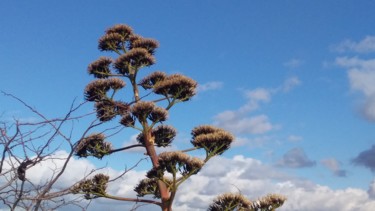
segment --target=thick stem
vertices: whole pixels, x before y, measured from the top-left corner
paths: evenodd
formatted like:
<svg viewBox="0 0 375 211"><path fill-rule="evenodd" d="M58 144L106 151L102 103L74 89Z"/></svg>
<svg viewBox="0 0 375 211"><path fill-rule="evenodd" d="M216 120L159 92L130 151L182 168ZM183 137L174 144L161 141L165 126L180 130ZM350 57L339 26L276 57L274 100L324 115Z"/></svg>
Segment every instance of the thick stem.
<svg viewBox="0 0 375 211"><path fill-rule="evenodd" d="M146 148L147 153L149 156L152 162L153 166L155 168L159 166L158 160L158 156L157 156L154 144L154 137L152 137L151 132L146 128L144 131L145 146ZM172 210L169 205L171 202L169 201L170 197L169 192L168 194L168 189L165 183L160 180L158 182L158 187L160 192L162 203L162 205L161 206L163 211L170 211Z"/></svg>

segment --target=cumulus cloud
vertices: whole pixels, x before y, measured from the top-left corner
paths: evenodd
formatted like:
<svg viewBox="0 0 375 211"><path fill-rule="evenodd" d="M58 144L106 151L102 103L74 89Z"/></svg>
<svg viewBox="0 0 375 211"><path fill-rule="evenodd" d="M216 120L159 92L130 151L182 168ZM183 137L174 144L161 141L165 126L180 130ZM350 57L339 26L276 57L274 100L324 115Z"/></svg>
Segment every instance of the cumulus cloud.
<svg viewBox="0 0 375 211"><path fill-rule="evenodd" d="M355 164L363 166L370 169L373 172L375 172L375 145L374 145L369 149L365 150L360 153L351 161Z"/></svg>
<svg viewBox="0 0 375 211"><path fill-rule="evenodd" d="M375 121L375 82L374 84L375 78L375 59L370 59L366 60L360 59L356 57L340 57L336 59L335 63L340 66L348 69L348 75L350 86L353 91L361 93L363 96L363 102L361 107L361 111L365 118L371 121Z"/></svg>
<svg viewBox="0 0 375 211"><path fill-rule="evenodd" d="M332 172L334 176L341 177L346 177L346 170L342 169L340 164L336 159L332 158L328 158L328 159L321 160L321 163Z"/></svg>
<svg viewBox="0 0 375 211"><path fill-rule="evenodd" d="M367 192L369 196L371 199L375 199L375 181L374 179L371 183Z"/></svg>
<svg viewBox="0 0 375 211"><path fill-rule="evenodd" d="M336 45L331 46L331 50L342 53L347 52L367 53L375 52L375 36L366 36L365 38L357 42L349 39L345 40L340 43Z"/></svg>
<svg viewBox="0 0 375 211"><path fill-rule="evenodd" d="M203 84L199 84L197 90L198 92L202 92L207 91L221 89L223 86L223 82L217 81L210 81L212 82L208 82Z"/></svg>
<svg viewBox="0 0 375 211"><path fill-rule="evenodd" d="M279 210L297 211L301 210L314 211L329 211L333 210L348 211L360 210L367 211L372 210L375 205L375 201L371 200L365 190L352 188L333 190L326 186L322 186L303 179L294 177L281 172L276 169L257 160L239 155L231 159L218 157L208 162L204 168L198 175L191 178L186 183L182 185L176 197L175 205L175 209L183 211L188 210L196 210L201 211L206 210L209 204L215 196L223 192L240 192L250 199L255 199L268 193L277 193L285 195L288 199L284 205Z"/></svg>
<svg viewBox="0 0 375 211"><path fill-rule="evenodd" d="M210 160L198 174L193 176L180 186L175 199L174 206L175 210L183 211L194 210L201 211L206 210L213 198L224 192L240 192L250 199L256 199L269 193L277 193L285 195L288 199L282 208L277 210L297 211L301 210L312 211L329 211L333 210L348 211L358 210L365 211L371 211L375 205L375 201L368 198L374 196L374 181L370 186L369 191L354 188L350 188L333 190L328 187L315 184L310 181L287 174L272 166L255 159L249 158L242 155L237 155L232 158L216 157ZM114 195L118 195L124 197L136 197L133 187L145 176L145 171L140 171L132 170L127 173L120 179L110 183L108 187L108 192ZM129 210L140 205L135 203L118 201L102 198L98 198L90 202L89 210L93 211L108 210L109 208L114 211ZM92 168L96 166L86 159L73 159L69 166L68 176L66 175L64 183L71 184L84 175ZM35 172L49 172L45 169L60 167L61 163L57 162L46 162L33 167ZM100 170L112 178L116 177L123 172L108 168ZM139 210L143 210L154 211L161 209L154 205L141 206ZM42 181L40 176L29 173L34 181ZM72 210L72 207L63 207L58 210L65 211ZM60 151L58 156L66 156L68 153Z"/></svg>
<svg viewBox="0 0 375 211"><path fill-rule="evenodd" d="M291 77L284 81L282 85L274 89L258 88L251 90L247 90L243 93L246 100L247 100L245 104L240 107L236 110L230 110L224 111L214 116L214 124L236 133L243 134L262 134L272 130L280 127L271 123L268 116L264 114L253 116L249 116L249 112L250 113L259 109L262 104L270 102L272 98L272 95L282 92L288 92L301 83L297 77Z"/></svg>
<svg viewBox="0 0 375 211"><path fill-rule="evenodd" d="M276 165L280 167L299 168L307 167L311 167L316 165L316 161L310 160L307 156L302 148L293 148L284 154L282 159L279 160Z"/></svg>

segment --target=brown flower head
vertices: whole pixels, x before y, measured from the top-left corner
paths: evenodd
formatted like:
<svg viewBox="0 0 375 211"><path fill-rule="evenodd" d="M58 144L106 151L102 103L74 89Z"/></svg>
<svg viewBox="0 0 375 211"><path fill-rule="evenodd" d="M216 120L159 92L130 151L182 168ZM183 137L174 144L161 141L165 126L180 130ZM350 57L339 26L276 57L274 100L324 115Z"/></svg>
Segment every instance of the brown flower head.
<svg viewBox="0 0 375 211"><path fill-rule="evenodd" d="M114 64L114 66L118 72L119 73L124 75L128 75L131 74L131 70L145 66L149 66L155 63L155 58L146 50L142 48L134 48L129 51L124 54L123 54L117 58Z"/></svg>
<svg viewBox="0 0 375 211"><path fill-rule="evenodd" d="M235 194L227 193L221 195L216 198L210 206L209 205L208 211L213 211L232 210L247 211L252 210L250 206L251 205L251 201L250 201L240 194Z"/></svg>
<svg viewBox="0 0 375 211"><path fill-rule="evenodd" d="M282 206L286 200L286 197L276 194L270 194L252 203L251 206L254 210L273 210L277 208Z"/></svg>
<svg viewBox="0 0 375 211"><path fill-rule="evenodd" d="M102 134L92 134L80 140L75 148L75 155L81 157L93 156L98 158L100 159L104 156L108 154L109 154L112 149L112 148L111 144L105 141L105 136Z"/></svg>
<svg viewBox="0 0 375 211"><path fill-rule="evenodd" d="M126 84L122 79L118 78L110 78L108 79L107 80L108 86L114 90L118 90L124 87Z"/></svg>
<svg viewBox="0 0 375 211"><path fill-rule="evenodd" d="M112 120L118 114L117 112L117 108L115 102L108 100L102 100L104 101L97 102L95 103L95 107L97 115L97 119L98 117L100 121L104 122Z"/></svg>
<svg viewBox="0 0 375 211"><path fill-rule="evenodd" d="M177 172L178 171L184 176L186 175L198 173L201 168L203 167L204 163L203 161L197 158L192 158L188 155L184 153L177 151L173 152L164 152L160 154L159 155L159 168L160 168L172 174Z"/></svg>
<svg viewBox="0 0 375 211"><path fill-rule="evenodd" d="M142 197L146 195L150 195L150 194L154 196L154 198L159 198L161 197L159 189L157 183L157 179L152 178L154 179L144 178L146 179L141 180L138 185L134 188L134 191L137 192L137 196L140 197Z"/></svg>
<svg viewBox="0 0 375 211"><path fill-rule="evenodd" d="M120 102L122 101L117 101L116 103L115 101L116 112L117 114L122 116L128 113L129 113L130 109L130 107L128 103Z"/></svg>
<svg viewBox="0 0 375 211"><path fill-rule="evenodd" d="M120 121L120 125L121 124L126 127L133 127L135 124L135 120L133 116L129 113L127 113L123 115Z"/></svg>
<svg viewBox="0 0 375 211"><path fill-rule="evenodd" d="M106 194L107 185L109 180L109 176L102 174L97 174L91 179L87 179L82 181L75 185L71 188L71 192L74 194L78 194L83 193L86 200L87 199L91 199L105 196Z"/></svg>
<svg viewBox="0 0 375 211"><path fill-rule="evenodd" d="M152 136L153 136L155 140L155 144L159 147L164 147L168 146L172 142L176 135L176 131L172 126L164 125L160 125L158 126L152 130Z"/></svg>
<svg viewBox="0 0 375 211"><path fill-rule="evenodd" d="M180 74L174 74L169 76L164 80L154 85L154 93L159 94L171 97L177 99L181 101L186 101L190 99L194 96L196 92L197 82L192 79L187 77Z"/></svg>
<svg viewBox="0 0 375 211"><path fill-rule="evenodd" d="M196 127L192 130L191 134L193 138L193 139L200 135L205 134L213 133L215 132L222 131L222 129L209 125L201 125Z"/></svg>
<svg viewBox="0 0 375 211"><path fill-rule="evenodd" d="M109 91L110 87L106 79L98 79L91 82L86 86L85 91L85 99L89 101L99 101L105 99L107 91Z"/></svg>
<svg viewBox="0 0 375 211"><path fill-rule="evenodd" d="M139 84L141 86L145 89L150 89L154 87L154 85L161 81L162 81L167 77L166 73L158 71L154 72L142 79Z"/></svg>
<svg viewBox="0 0 375 211"><path fill-rule="evenodd" d="M93 74L96 78L108 78L111 73L109 66L112 62L112 59L107 57L100 57L100 58L92 63L88 66L88 72L89 74Z"/></svg>
<svg viewBox="0 0 375 211"><path fill-rule="evenodd" d="M147 50L150 54L154 54L155 50L155 49L159 47L159 43L156 40L147 38L142 38L140 37L131 42L132 48L142 48Z"/></svg>
<svg viewBox="0 0 375 211"><path fill-rule="evenodd" d="M106 30L106 34L111 34L115 33L120 35L122 38L123 43L124 41L129 40L130 36L132 36L133 32L133 29L129 26L121 24L118 24Z"/></svg>
<svg viewBox="0 0 375 211"><path fill-rule="evenodd" d="M159 167L157 168L153 167L153 168L149 170L146 174L146 177L151 179L158 178L158 179L163 178L164 174L164 170L163 169Z"/></svg>
<svg viewBox="0 0 375 211"><path fill-rule="evenodd" d="M99 44L98 46L99 50L104 51L114 51L122 49L124 44L124 37L117 33L109 33L104 35L99 39Z"/></svg>
<svg viewBox="0 0 375 211"><path fill-rule="evenodd" d="M139 101L133 105L131 109L131 112L133 115L134 116L140 120L145 121L147 118L151 113L154 109L155 108L155 104L153 102L145 101Z"/></svg>
<svg viewBox="0 0 375 211"><path fill-rule="evenodd" d="M166 121L166 120L168 117L168 111L165 109L161 107L155 106L152 111L148 117L151 121L156 123L157 122L161 122Z"/></svg>
<svg viewBox="0 0 375 211"><path fill-rule="evenodd" d="M219 155L221 154L229 148L234 139L233 135L228 132L227 132L222 129L211 126L203 125L204 126L199 126L193 129L192 133L193 137L192 141L190 142L197 148L204 148L206 151L208 155Z"/></svg>

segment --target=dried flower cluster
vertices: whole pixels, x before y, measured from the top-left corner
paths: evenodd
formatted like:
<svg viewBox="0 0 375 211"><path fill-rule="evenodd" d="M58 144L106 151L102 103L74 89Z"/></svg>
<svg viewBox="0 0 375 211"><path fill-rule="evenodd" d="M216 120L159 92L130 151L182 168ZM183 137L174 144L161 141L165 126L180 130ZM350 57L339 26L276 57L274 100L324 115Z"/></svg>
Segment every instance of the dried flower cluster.
<svg viewBox="0 0 375 211"><path fill-rule="evenodd" d="M227 193L219 196L215 199L213 203L209 206L208 211L222 211L226 210L230 211L234 210L243 211L248 211L252 210L251 207L251 201L250 201L243 196L244 195L238 194Z"/></svg>
<svg viewBox="0 0 375 211"><path fill-rule="evenodd" d="M112 149L112 148L111 144L105 141L105 136L102 134L92 134L80 140L77 145L75 149L75 155L81 157L93 156L101 159L105 155L109 154Z"/></svg>
<svg viewBox="0 0 375 211"><path fill-rule="evenodd" d="M141 86L145 89L150 89L154 87L157 83L162 81L166 79L167 78L167 74L163 72L159 71L156 71L147 76L142 79L139 84Z"/></svg>
<svg viewBox="0 0 375 211"><path fill-rule="evenodd" d="M143 122L147 120L148 119L155 123L161 122L167 120L168 116L168 111L165 109L161 107L156 106L155 103L147 101L139 101L133 105L131 109L131 114L141 122L143 121ZM125 116L124 123L128 122L126 121L127 119L131 121L131 119L135 119L133 117Z"/></svg>
<svg viewBox="0 0 375 211"><path fill-rule="evenodd" d="M211 211L233 210L254 211L272 211L281 206L282 206L286 199L285 197L280 195L274 194L270 194L256 201L251 201L247 199L241 194L234 194L229 193L218 196L210 206L208 210Z"/></svg>
<svg viewBox="0 0 375 211"><path fill-rule="evenodd" d="M153 195L154 198L160 198L160 193L157 184L157 179L153 178L152 179L146 178L142 180L141 180L138 185L134 188L134 191L137 192L137 196L140 197L142 197L146 195Z"/></svg>
<svg viewBox="0 0 375 211"><path fill-rule="evenodd" d="M286 199L284 196L276 194L270 194L256 201L252 202L251 206L253 209L254 210L274 210L277 208L282 206L286 200Z"/></svg>
<svg viewBox="0 0 375 211"><path fill-rule="evenodd" d="M99 40L99 44L98 48L102 51L113 51L117 50L124 49L126 44L125 42L132 36L133 32L133 31L129 26L123 25L114 25L116 26L110 28L106 31L105 35L100 38Z"/></svg>
<svg viewBox="0 0 375 211"><path fill-rule="evenodd" d="M234 139L233 135L228 132L227 132L222 129L207 125L203 125L194 128L191 133L193 137L191 143L197 148L203 148L206 150L207 154L218 155L222 154L225 151L229 148Z"/></svg>
<svg viewBox="0 0 375 211"><path fill-rule="evenodd" d="M92 63L88 66L88 72L89 74L93 74L96 78L107 78L111 75L110 64L112 63L112 59L107 57L100 57L100 58Z"/></svg>
<svg viewBox="0 0 375 211"><path fill-rule="evenodd" d="M194 96L196 92L197 82L190 78L180 74L174 74L169 76L163 80L159 82L154 85L153 90L156 94L160 94L169 97L180 100L181 101L185 101L189 100Z"/></svg>
<svg viewBox="0 0 375 211"><path fill-rule="evenodd" d="M198 158L193 158L186 154L181 152L175 151L173 152L164 152L159 155L159 165L158 169L162 169L160 170L166 171L172 174L176 174L178 171L180 174L184 176L198 173L199 171L203 166L204 165L204 161L203 161Z"/></svg>
<svg viewBox="0 0 375 211"><path fill-rule="evenodd" d="M84 194L85 199L91 199L105 196L106 195L106 191L108 180L109 182L109 177L103 174L97 174L91 179L87 179L82 181L75 185L71 188L71 192L74 194Z"/></svg>
<svg viewBox="0 0 375 211"><path fill-rule="evenodd" d="M111 89L115 90L116 91L122 88L126 85L124 81L118 78L110 78L108 79L98 79L91 82L86 86L85 91L85 96L86 100L91 101L98 101L107 100L111 98L107 97L107 92Z"/></svg>

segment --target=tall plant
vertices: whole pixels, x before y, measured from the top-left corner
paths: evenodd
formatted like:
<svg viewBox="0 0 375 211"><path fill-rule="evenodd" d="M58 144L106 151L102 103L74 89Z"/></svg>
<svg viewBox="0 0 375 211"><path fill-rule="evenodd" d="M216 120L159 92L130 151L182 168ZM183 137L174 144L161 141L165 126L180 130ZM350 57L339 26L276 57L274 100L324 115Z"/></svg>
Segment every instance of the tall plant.
<svg viewBox="0 0 375 211"><path fill-rule="evenodd" d="M102 57L88 65L88 73L97 78L87 85L84 92L86 100L93 102L98 119L102 122L109 122L119 115L120 119L119 124L127 128L131 128L139 131L137 138L138 144L118 149L114 149L104 133L94 133L80 140L75 146L75 154L80 157L93 156L99 158L134 147L144 147L149 158L152 162L152 167L134 189L137 194L137 198L128 198L109 194L106 190L109 177L103 174L98 174L91 178L83 180L70 189L74 194L84 194L85 199L92 199L100 197L118 200L154 204L158 206L164 211L171 211L176 194L180 185L193 175L197 174L210 159L223 153L230 148L231 144L234 140L234 136L223 129L208 125L201 125L192 129L191 138L192 149L177 151L157 153L156 148L170 146L176 136L176 131L172 126L164 124L168 117L169 110L179 103L188 101L196 94L197 82L190 78L181 74L173 74L169 75L165 72L155 71L141 79L138 78L139 73L143 68L152 66L155 62L155 51L159 45L156 40L143 37L134 33L132 28L126 25L115 25L105 31L104 35L99 39L99 50L113 53L116 58ZM278 195L269 195L253 203L240 194L222 194L207 209L212 210L273 210L283 204L285 198ZM130 84L132 95L131 101L124 101L119 91L126 86L126 82ZM204 159L190 156L186 153L196 149L202 149L206 152ZM154 199L144 197L150 194ZM151 99L151 95L157 96Z"/></svg>

